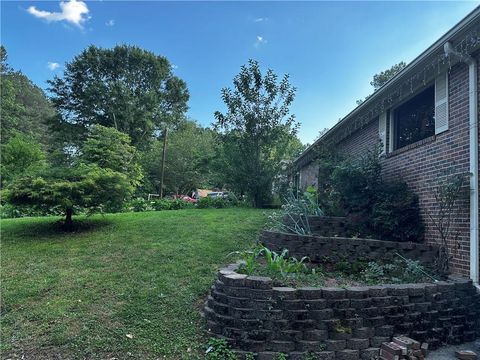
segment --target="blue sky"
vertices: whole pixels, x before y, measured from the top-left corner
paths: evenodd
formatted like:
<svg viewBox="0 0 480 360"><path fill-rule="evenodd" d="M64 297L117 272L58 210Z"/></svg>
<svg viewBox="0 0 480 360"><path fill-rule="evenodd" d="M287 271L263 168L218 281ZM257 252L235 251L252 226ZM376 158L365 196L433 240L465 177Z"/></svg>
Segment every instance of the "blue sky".
<svg viewBox="0 0 480 360"><path fill-rule="evenodd" d="M46 80L62 73L63 65L90 44L105 47L125 43L139 46L165 56L175 65L175 73L187 82L191 96L189 116L204 125L212 124L214 111L225 109L219 93L222 87L231 86L233 78L249 58L257 59L265 69L272 68L277 74L290 73L292 84L298 88L292 111L302 124L299 135L303 142L311 142L321 129L332 126L355 107L355 101L373 92L369 83L373 75L402 60L408 63L477 6L479 2L223 2L104 1L84 3L78 0L73 3L53 1L1 1L1 42L6 46L11 66L22 71L42 88L46 88Z"/></svg>

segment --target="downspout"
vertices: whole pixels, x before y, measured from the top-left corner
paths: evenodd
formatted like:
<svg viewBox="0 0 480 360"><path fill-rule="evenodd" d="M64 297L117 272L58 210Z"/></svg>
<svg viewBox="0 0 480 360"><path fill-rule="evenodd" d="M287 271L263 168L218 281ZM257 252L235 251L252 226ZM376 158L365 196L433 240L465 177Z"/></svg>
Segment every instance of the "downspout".
<svg viewBox="0 0 480 360"><path fill-rule="evenodd" d="M455 50L449 41L444 46L445 56L453 55L457 56L469 66L469 144L470 142L469 151L470 155L469 164L469 170L471 174L470 181L470 277L478 289L479 287L479 209L479 189L478 154L479 150L478 133L478 68L477 61L471 56L459 53Z"/></svg>
<svg viewBox="0 0 480 360"><path fill-rule="evenodd" d="M469 124L470 134L470 171L472 175L470 179L470 185L471 189L470 196L470 276L474 283L478 286L479 282L479 208L479 178L478 159L479 144L478 137L478 67L477 62L473 57L469 62L469 112L470 120Z"/></svg>

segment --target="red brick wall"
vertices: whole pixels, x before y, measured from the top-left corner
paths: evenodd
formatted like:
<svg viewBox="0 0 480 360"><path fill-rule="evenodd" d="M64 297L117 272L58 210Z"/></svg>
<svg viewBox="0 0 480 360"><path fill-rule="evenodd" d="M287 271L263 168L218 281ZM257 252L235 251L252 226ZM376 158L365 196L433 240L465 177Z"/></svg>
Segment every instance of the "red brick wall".
<svg viewBox="0 0 480 360"><path fill-rule="evenodd" d="M347 138L341 141L337 146L338 151L343 154L347 156L355 157L360 155L366 151L370 149L379 142L379 126L378 119L374 119L371 123L367 124L364 128L357 131Z"/></svg>
<svg viewBox="0 0 480 360"><path fill-rule="evenodd" d="M308 186L312 186L316 187L318 183L318 175L319 167L316 163L315 161L300 169L300 182L299 186L301 190L305 190Z"/></svg>
<svg viewBox="0 0 480 360"><path fill-rule="evenodd" d="M422 213L426 226L426 241L433 243L438 236L436 231L429 220L428 213L435 214L436 205L433 196L431 183L440 179L447 170L453 173L469 172L469 129L468 66L464 64L458 64L451 69L449 77L449 130L416 146L402 149L387 156L383 161L384 176L388 179L396 179L400 178L407 182L410 188L418 194ZM452 266L454 272L469 275L469 200L467 195L458 205L453 223L453 231L458 234L458 239L449 243L453 256ZM356 155L378 142L378 119L363 128L338 144L338 150L349 155Z"/></svg>
<svg viewBox="0 0 480 360"><path fill-rule="evenodd" d="M421 145L397 154L393 153L383 161L385 178L401 178L408 183L409 187L419 195L420 205L426 228L425 238L427 242L435 242L438 237L438 233L429 218L428 214L435 214L437 207L432 190L436 183L446 176L446 172L455 173L464 173L469 171L469 130L468 65L460 64L451 69L449 76L449 130L438 135L432 140ZM452 264L454 272L469 275L469 202L467 190L466 195L458 204L452 224L453 234L457 234L459 238L450 240L449 245L453 257Z"/></svg>

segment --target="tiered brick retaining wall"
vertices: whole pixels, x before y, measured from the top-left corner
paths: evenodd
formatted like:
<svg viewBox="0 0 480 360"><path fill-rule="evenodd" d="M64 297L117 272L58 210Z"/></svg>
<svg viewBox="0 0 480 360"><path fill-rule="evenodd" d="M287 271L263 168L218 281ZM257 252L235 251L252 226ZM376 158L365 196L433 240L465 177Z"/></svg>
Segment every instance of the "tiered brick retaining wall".
<svg viewBox="0 0 480 360"><path fill-rule="evenodd" d="M314 354L319 359L353 360L358 359L375 359L383 342L390 341L393 335L403 334L419 341L428 341L433 348L442 342L457 343L474 340L479 334L480 296L470 281L460 279L429 284L414 284L343 288L302 288L274 287L270 278L250 276L237 273L238 263L220 270L204 310L209 330L214 335L225 338L241 355L250 352L256 353L256 359L274 359L280 353L288 354L290 359L304 359L308 355Z"/></svg>
<svg viewBox="0 0 480 360"><path fill-rule="evenodd" d="M289 255L299 258L307 255L311 261L320 262L328 259L329 261L346 260L352 261L359 260L391 260L395 258L397 253L407 258L418 260L423 264L431 267L439 250L436 246L428 244L422 244L407 242L398 242L367 239L356 239L336 237L327 237L300 235L267 231L263 231L261 238L261 242L271 250L278 251L285 249L289 249Z"/></svg>
<svg viewBox="0 0 480 360"><path fill-rule="evenodd" d="M469 172L469 84L468 65L461 63L455 65L449 70L448 81L449 130L392 152L382 159L382 175L387 180L402 179L419 197L420 211L425 223L425 238L427 242L434 243L438 237L438 232L427 214L436 214L438 210L438 205L434 198L432 186L444 179L447 171L450 175ZM469 197L464 197L455 205L455 215L451 224L452 233L458 233L457 237L452 238L448 243L452 256L452 267L455 272L468 276L470 271L470 238ZM340 153L351 156L357 156L363 154L379 142L379 128L378 117L374 117L369 124L353 133L348 137L335 145L335 149ZM314 175L318 166L313 162L299 169L301 175L308 179L307 183L302 182L302 186L318 183L318 173ZM480 69L480 55L478 51L474 56L477 60ZM465 187L468 194L468 183ZM480 85L480 70L478 80Z"/></svg>

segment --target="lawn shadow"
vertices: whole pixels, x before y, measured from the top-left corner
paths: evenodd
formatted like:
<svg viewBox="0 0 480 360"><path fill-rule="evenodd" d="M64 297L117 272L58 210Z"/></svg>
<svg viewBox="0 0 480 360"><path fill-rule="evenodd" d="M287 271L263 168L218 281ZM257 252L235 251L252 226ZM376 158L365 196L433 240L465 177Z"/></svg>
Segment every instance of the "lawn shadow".
<svg viewBox="0 0 480 360"><path fill-rule="evenodd" d="M83 218L74 220L72 228L67 230L64 225L64 221L54 217L47 219L42 219L39 221L32 221L28 222L20 220L21 221L13 226L9 225L6 229L3 226L2 233L2 242L7 243L13 239L25 241L40 241L65 240L76 235L88 233L92 233L113 224L113 221L103 218Z"/></svg>

